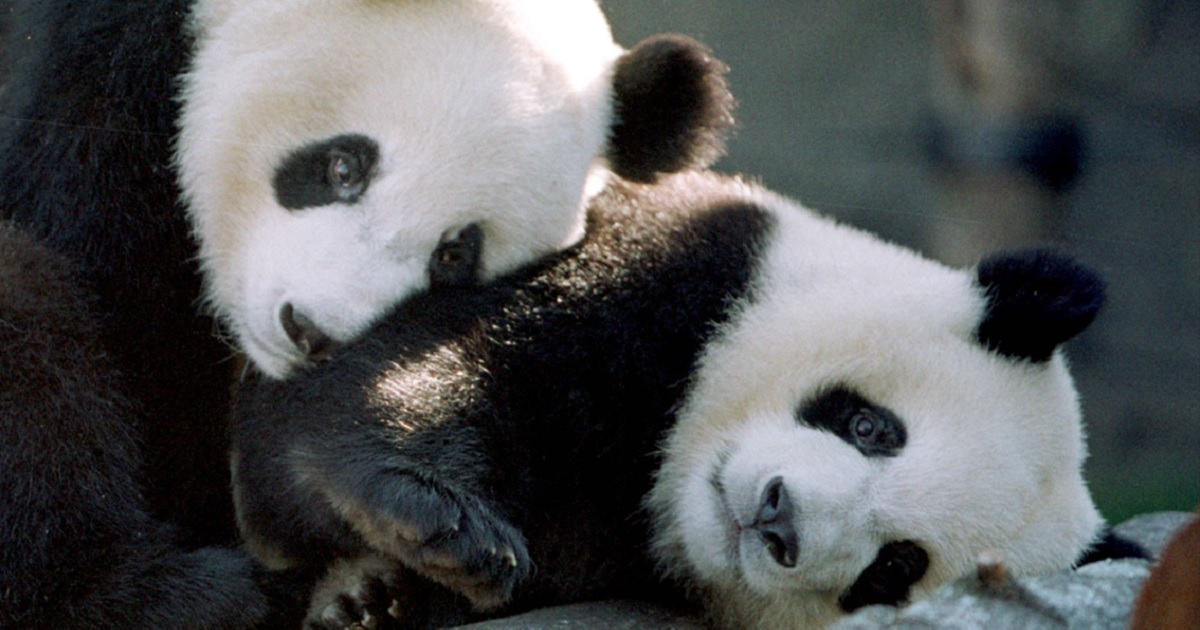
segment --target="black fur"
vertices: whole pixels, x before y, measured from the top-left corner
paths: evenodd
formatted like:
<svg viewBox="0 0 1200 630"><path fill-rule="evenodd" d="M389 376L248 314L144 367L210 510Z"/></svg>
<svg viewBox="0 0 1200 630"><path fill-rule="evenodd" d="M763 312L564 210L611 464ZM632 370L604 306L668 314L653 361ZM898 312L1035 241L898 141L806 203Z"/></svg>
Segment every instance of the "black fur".
<svg viewBox="0 0 1200 630"><path fill-rule="evenodd" d="M214 323L198 311L200 280L170 161L177 112L176 81L192 44L183 27L191 3L186 0L133 0L115 3L30 0L6 4L5 82L0 100L0 215L48 246L45 250L8 226L0 238L0 348L0 429L4 504L0 508L0 627L236 627L292 625L309 577L287 573L266 574L245 552L210 545L235 541L228 463L229 351L213 334Z"/></svg>
<svg viewBox="0 0 1200 630"><path fill-rule="evenodd" d="M646 183L655 181L660 173L671 173L709 165L723 154L726 134L733 125L734 100L725 81L726 66L712 56L708 49L694 40L680 35L658 35L645 40L626 53L618 62L614 76L615 105L617 121L613 127L608 158L614 172L629 180Z"/></svg>
<svg viewBox="0 0 1200 630"><path fill-rule="evenodd" d="M977 282L986 291L987 303L985 315L977 329L977 337L985 346L1005 356L1037 362L1047 361L1059 345L1083 331L1094 319L1105 300L1105 283L1095 273L1062 255L1045 248L995 254L978 265Z"/></svg>
<svg viewBox="0 0 1200 630"><path fill-rule="evenodd" d="M1105 560L1128 559L1152 559L1151 554L1138 543L1117 534L1110 528L1106 527L1102 533L1101 537L1088 548L1076 563L1076 567Z"/></svg>
<svg viewBox="0 0 1200 630"><path fill-rule="evenodd" d="M4 374L0 395L0 494L5 501L0 513L0 627L245 627L268 620L271 600L260 587L264 575L247 553L213 547L188 552L178 545L178 531L148 515L141 491L140 447L136 429L136 403L121 395L125 381L101 345L101 329L91 311L96 303L71 279L66 262L7 224L0 222L0 374Z"/></svg>
<svg viewBox="0 0 1200 630"><path fill-rule="evenodd" d="M12 259L4 262L4 308L2 365L4 505L0 507L0 626L100 627L245 626L265 619L269 598L259 583L257 564L244 552L204 545L233 542L235 535L227 460L230 366L227 348L213 336L214 323L198 313L200 285L192 243L170 163L177 110L175 76L182 70L191 44L183 26L190 4L185 0L130 0L126 2L31 0L10 3L13 37L5 39L5 55L12 63L0 104L0 215L54 253L38 254L6 233Z"/></svg>
<svg viewBox="0 0 1200 630"><path fill-rule="evenodd" d="M15 4L15 31L27 37L9 39L9 53L15 64L0 101L0 214L64 257L74 273L95 297L103 347L127 379L128 391L137 393L133 411L148 473L144 490L148 508L155 516L177 523L185 540L199 544L232 540L234 531L225 462L229 372L228 351L213 335L213 322L198 314L199 279L194 263L195 254L171 169L171 147L176 109L174 76L181 70L190 44L182 25L190 4L184 0L132 0L118 3L32 0Z"/></svg>
<svg viewBox="0 0 1200 630"><path fill-rule="evenodd" d="M445 235L432 255L427 268L427 273L431 287L464 286L471 286L480 282L480 267L484 244L484 233L479 225L474 223Z"/></svg>
<svg viewBox="0 0 1200 630"><path fill-rule="evenodd" d="M594 203L584 243L537 266L473 291L449 290L426 293L406 302L367 335L324 364L285 383L264 381L245 388L234 422L240 521L251 544L268 556L317 565L379 549L422 575L468 596L479 607L510 611L552 603L618 596L646 597L660 590L648 551L648 517L639 507L658 462L655 450L671 421L702 345L736 300L745 298L758 253L773 224L766 212L737 200L721 201L727 183L711 176L666 180L660 186L617 185ZM464 599L455 611L444 606L416 622L455 623L470 616ZM698 186L712 193L707 204L691 208L676 201Z"/></svg>
<svg viewBox="0 0 1200 630"><path fill-rule="evenodd" d="M911 587L923 577L929 566L928 553L914 541L899 541L884 545L872 562L849 589L839 597L839 606L846 612L851 612L870 605L898 606L908 601Z"/></svg>

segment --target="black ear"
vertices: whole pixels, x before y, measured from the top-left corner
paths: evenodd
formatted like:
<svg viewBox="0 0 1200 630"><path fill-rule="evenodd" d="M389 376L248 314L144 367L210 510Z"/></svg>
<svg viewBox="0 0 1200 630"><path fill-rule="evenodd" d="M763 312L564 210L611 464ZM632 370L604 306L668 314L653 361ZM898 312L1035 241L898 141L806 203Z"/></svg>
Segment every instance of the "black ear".
<svg viewBox="0 0 1200 630"><path fill-rule="evenodd" d="M1105 300L1105 283L1096 273L1063 255L1046 248L993 254L978 265L977 281L986 293L986 309L976 333L980 343L1004 356L1041 362L1048 360L1059 345L1083 331L1094 319Z"/></svg>
<svg viewBox="0 0 1200 630"><path fill-rule="evenodd" d="M627 180L649 183L655 181L659 175L709 165L724 153L726 135L733 125L732 112L735 102L725 80L726 66L714 57L704 45L688 37L677 35L658 35L645 40L624 54L617 62L613 76L615 120L611 132L608 154L611 170Z"/></svg>

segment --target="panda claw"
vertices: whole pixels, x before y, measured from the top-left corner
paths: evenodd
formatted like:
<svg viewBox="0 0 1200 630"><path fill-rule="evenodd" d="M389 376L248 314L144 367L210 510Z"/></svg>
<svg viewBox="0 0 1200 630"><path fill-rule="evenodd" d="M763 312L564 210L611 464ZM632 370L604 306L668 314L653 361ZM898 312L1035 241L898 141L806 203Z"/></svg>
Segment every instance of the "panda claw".
<svg viewBox="0 0 1200 630"><path fill-rule="evenodd" d="M977 577L982 584L989 587L999 587L1005 585L1008 581L1008 574L1003 553L997 550L986 550L977 556Z"/></svg>

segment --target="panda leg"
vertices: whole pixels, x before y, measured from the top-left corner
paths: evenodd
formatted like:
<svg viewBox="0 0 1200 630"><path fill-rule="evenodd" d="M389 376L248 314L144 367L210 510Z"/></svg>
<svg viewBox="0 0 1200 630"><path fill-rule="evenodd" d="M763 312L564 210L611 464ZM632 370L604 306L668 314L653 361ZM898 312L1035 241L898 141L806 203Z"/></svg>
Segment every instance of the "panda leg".
<svg viewBox="0 0 1200 630"><path fill-rule="evenodd" d="M468 492L459 491L435 478L426 470L382 470L373 475L363 475L346 467L344 463L329 469L335 476L322 490L330 503L371 548L398 561L418 574L468 598L475 609L481 611L495 609L510 600L514 586L530 574L532 566L523 535L484 500Z"/></svg>

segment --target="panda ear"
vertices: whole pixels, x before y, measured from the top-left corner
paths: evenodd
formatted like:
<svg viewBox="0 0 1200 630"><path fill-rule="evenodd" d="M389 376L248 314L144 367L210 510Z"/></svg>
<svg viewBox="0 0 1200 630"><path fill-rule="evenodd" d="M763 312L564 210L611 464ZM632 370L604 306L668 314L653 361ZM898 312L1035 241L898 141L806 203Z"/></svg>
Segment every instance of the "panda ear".
<svg viewBox="0 0 1200 630"><path fill-rule="evenodd" d="M712 56L708 48L693 39L679 35L658 35L645 40L627 52L617 61L613 78L615 120L612 127L607 155L612 172L630 181L652 183L660 174L680 171L687 168L708 166L724 153L726 135L733 125L732 112L735 102L725 80L726 66Z"/></svg>
<svg viewBox="0 0 1200 630"><path fill-rule="evenodd" d="M1047 249L1033 249L995 254L982 261L977 268L977 281L986 296L985 312L976 332L977 339L986 347L1004 356L1040 362L1049 360L1056 348L1085 329L1094 319L1105 300L1105 283L1096 273L1063 255Z"/></svg>

